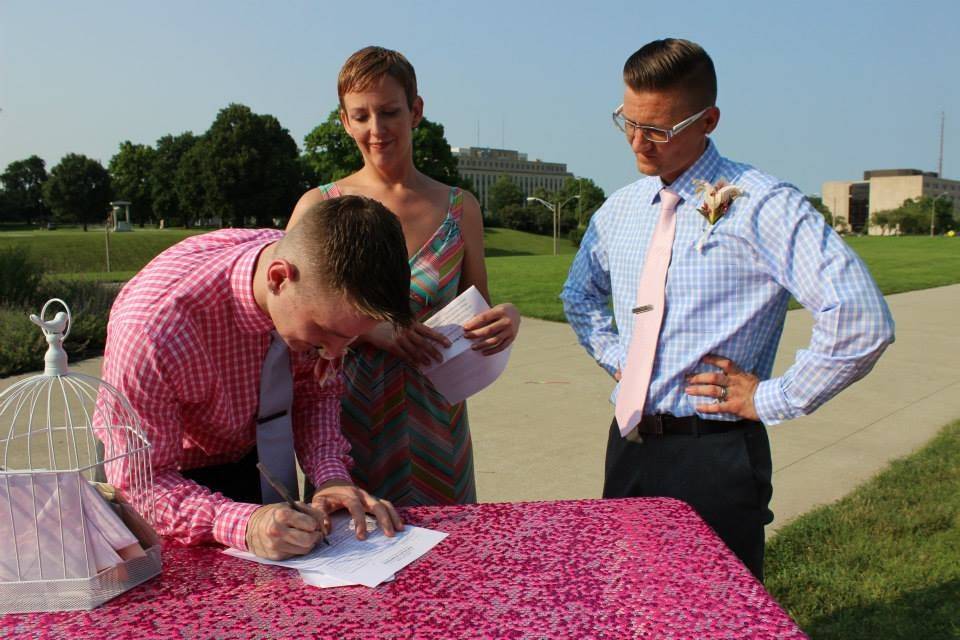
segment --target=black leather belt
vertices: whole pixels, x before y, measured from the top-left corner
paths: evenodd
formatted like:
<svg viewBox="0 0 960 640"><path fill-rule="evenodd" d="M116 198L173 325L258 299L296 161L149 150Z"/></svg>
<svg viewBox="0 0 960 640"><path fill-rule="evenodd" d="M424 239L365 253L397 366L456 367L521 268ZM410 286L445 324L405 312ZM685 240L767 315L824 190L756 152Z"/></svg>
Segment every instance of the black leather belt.
<svg viewBox="0 0 960 640"><path fill-rule="evenodd" d="M657 414L655 415L645 415L637 426L638 433L645 435L668 435L672 434L699 435L722 433L746 428L757 423L749 420L729 421L706 420L697 416L677 417L667 414Z"/></svg>

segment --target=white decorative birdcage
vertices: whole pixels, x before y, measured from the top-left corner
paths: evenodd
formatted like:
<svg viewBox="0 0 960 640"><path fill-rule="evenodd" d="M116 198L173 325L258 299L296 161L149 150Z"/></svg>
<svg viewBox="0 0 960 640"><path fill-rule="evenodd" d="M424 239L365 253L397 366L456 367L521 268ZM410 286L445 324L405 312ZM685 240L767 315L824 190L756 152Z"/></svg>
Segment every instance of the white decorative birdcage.
<svg viewBox="0 0 960 640"><path fill-rule="evenodd" d="M72 320L68 306L60 299L49 300L38 315L29 318L42 329L48 344L44 373L19 381L0 394L0 613L91 609L158 574L161 568L160 545L154 529L153 481L148 444L133 408L117 389L98 378L68 371L66 354L62 346ZM45 317L49 306L57 302L65 308L48 321Z"/></svg>

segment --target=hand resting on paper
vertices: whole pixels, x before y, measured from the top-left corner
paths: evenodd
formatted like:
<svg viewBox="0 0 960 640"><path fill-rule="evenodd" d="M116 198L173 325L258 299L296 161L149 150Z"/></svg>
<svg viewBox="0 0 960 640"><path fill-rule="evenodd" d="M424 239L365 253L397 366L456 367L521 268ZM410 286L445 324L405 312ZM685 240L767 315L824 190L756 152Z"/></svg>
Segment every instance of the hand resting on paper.
<svg viewBox="0 0 960 640"><path fill-rule="evenodd" d="M520 313L512 303L503 303L476 315L463 325L465 330L464 337L474 341L473 349L482 351L483 355L492 355L506 349L516 338L520 323Z"/></svg>
<svg viewBox="0 0 960 640"><path fill-rule="evenodd" d="M314 505L303 505L311 514L297 512L284 503L263 505L254 512L247 524L246 533L246 541L248 550L258 556L272 560L281 560L308 553L330 529L330 521L325 510Z"/></svg>
<svg viewBox="0 0 960 640"><path fill-rule="evenodd" d="M413 366L425 366L442 360L442 355L436 347L435 342L445 347L450 347L450 342L444 335L421 323L415 322L407 329L397 329L389 322L379 323L373 331L363 335L363 340L382 350L389 352L401 358Z"/></svg>
<svg viewBox="0 0 960 640"><path fill-rule="evenodd" d="M328 514L342 508L348 510L353 520L357 538L361 540L367 538L366 513L373 515L386 536L393 537L395 532L403 529L403 522L391 502L385 499L379 499L356 486L343 481L332 480L318 488L312 498L312 507Z"/></svg>

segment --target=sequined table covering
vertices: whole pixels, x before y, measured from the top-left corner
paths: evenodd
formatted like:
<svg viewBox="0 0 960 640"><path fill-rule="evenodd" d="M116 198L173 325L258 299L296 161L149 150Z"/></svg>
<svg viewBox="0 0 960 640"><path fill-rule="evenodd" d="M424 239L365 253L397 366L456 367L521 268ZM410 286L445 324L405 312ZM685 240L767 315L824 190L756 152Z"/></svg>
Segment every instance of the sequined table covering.
<svg viewBox="0 0 960 640"><path fill-rule="evenodd" d="M250 563L224 555L214 548L187 548L165 545L162 575L92 611L0 616L0 637L148 639L157 638L412 638L433 639L476 638L804 638L804 634L688 505L671 499L622 499L411 508L403 513L409 523L448 532L449 536L425 556L398 573L396 580L373 589L354 587L323 590L305 586L295 571Z"/></svg>

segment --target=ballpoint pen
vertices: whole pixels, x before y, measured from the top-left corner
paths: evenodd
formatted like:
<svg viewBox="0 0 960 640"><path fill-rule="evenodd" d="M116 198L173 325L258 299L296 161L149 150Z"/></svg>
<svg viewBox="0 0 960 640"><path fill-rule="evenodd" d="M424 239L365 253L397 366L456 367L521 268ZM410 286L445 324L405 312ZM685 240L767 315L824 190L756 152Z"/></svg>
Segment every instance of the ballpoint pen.
<svg viewBox="0 0 960 640"><path fill-rule="evenodd" d="M270 485L287 504L293 510L313 517L313 514L308 511L303 505L294 500L283 483L279 482L268 470L262 463L258 462L256 466L260 472ZM321 542L329 546L330 544L321 528Z"/></svg>

